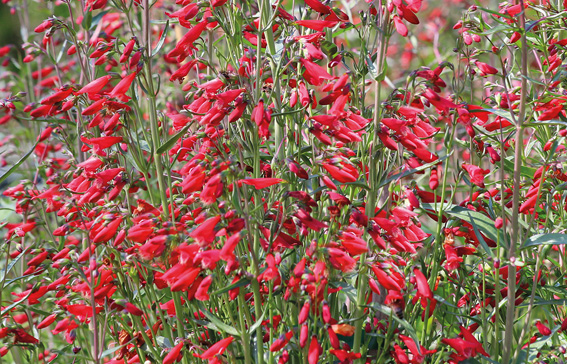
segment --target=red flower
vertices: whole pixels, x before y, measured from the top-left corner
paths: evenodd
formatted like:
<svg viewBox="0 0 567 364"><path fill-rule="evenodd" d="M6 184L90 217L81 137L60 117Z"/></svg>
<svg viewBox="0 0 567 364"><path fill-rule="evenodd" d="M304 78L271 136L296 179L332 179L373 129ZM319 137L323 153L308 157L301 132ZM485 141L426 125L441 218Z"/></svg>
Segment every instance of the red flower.
<svg viewBox="0 0 567 364"><path fill-rule="evenodd" d="M308 360L309 364L317 364L320 356L322 352L322 349L317 339L317 336L313 335L311 339L311 342L309 346L308 353Z"/></svg>
<svg viewBox="0 0 567 364"><path fill-rule="evenodd" d="M330 13L331 12L330 8L317 0L305 0L305 4L311 8L312 9L321 14L326 15Z"/></svg>
<svg viewBox="0 0 567 364"><path fill-rule="evenodd" d="M204 353L198 356L202 359L211 359L215 357L217 355L222 355L227 348L234 339L233 337L229 337L224 339L223 339L213 345L207 350Z"/></svg>
<svg viewBox="0 0 567 364"><path fill-rule="evenodd" d="M239 184L242 183L253 186L257 189L261 189L269 187L273 185L278 184L284 181L283 179L279 178L257 178L253 179L242 179L238 181Z"/></svg>
<svg viewBox="0 0 567 364"><path fill-rule="evenodd" d="M179 361L182 358L181 351L185 343L181 342L178 344L164 357L163 364L172 364Z"/></svg>
<svg viewBox="0 0 567 364"><path fill-rule="evenodd" d="M462 263L463 262L463 258L459 257L456 251L451 245L445 243L446 262L444 266L448 271L452 271L459 268L461 262Z"/></svg>
<svg viewBox="0 0 567 364"><path fill-rule="evenodd" d="M126 93L129 89L136 76L136 72L133 72L133 73L123 78L113 89L109 94L110 97L118 98L120 100L124 102L128 101L131 98L125 95Z"/></svg>
<svg viewBox="0 0 567 364"><path fill-rule="evenodd" d="M208 219L202 223L194 230L188 235L196 240L201 246L207 246L211 244L214 240L216 235L215 228L221 219L220 215L216 216Z"/></svg>
<svg viewBox="0 0 567 364"><path fill-rule="evenodd" d="M305 68L303 75L305 79L309 84L317 86L321 84L323 80L332 80L336 78L329 74L326 69L313 62L306 59L301 58L300 61Z"/></svg>
<svg viewBox="0 0 567 364"><path fill-rule="evenodd" d="M48 316L42 321L37 325L37 329L41 329L45 328L49 326L56 320L57 316L56 314L52 314Z"/></svg>
<svg viewBox="0 0 567 364"><path fill-rule="evenodd" d="M545 325L540 321L538 319L535 324L540 334L544 336L548 336L551 335L551 330Z"/></svg>
<svg viewBox="0 0 567 364"><path fill-rule="evenodd" d="M400 16L395 15L393 18L394 24L396 30L401 36L406 37L407 37L408 33L408 29L407 27L402 21L399 17Z"/></svg>
<svg viewBox="0 0 567 364"><path fill-rule="evenodd" d="M128 302L125 304L125 308L127 312L133 315L138 316L142 316L144 312L134 305Z"/></svg>
<svg viewBox="0 0 567 364"><path fill-rule="evenodd" d="M88 139L88 138L82 136L81 139L82 142L88 145L92 145L93 151L98 155L102 156L106 156L106 153L102 150L108 148L120 142L124 139L120 136L108 136Z"/></svg>
<svg viewBox="0 0 567 364"><path fill-rule="evenodd" d="M475 165L463 164L462 167L464 169L469 173L471 183L472 183L482 188L484 188L485 187L484 182L485 175L489 173L491 171L488 169L483 169Z"/></svg>
<svg viewBox="0 0 567 364"><path fill-rule="evenodd" d="M495 68L485 63L477 61L475 61L475 65L479 68L482 73L482 75L493 74L497 74L498 72L499 71Z"/></svg>
<svg viewBox="0 0 567 364"><path fill-rule="evenodd" d="M209 298L208 290L212 282L213 275L208 276L202 280L195 294L195 298L200 301L205 301L209 300L210 296Z"/></svg>
<svg viewBox="0 0 567 364"><path fill-rule="evenodd" d="M315 20L314 20L301 20L294 22L298 25L314 30L319 31L323 31L325 27L326 28L331 28L337 25L338 21Z"/></svg>
<svg viewBox="0 0 567 364"><path fill-rule="evenodd" d="M80 89L80 90L74 93L77 95L85 93L88 93L89 95L98 93L110 80L113 77L110 75L106 75L94 80Z"/></svg>

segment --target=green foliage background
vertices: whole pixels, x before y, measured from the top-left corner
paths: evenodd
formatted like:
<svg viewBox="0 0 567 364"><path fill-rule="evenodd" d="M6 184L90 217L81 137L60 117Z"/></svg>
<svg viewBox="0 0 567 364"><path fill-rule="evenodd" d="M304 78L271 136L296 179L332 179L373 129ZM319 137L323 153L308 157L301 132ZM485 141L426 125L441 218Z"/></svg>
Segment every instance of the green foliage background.
<svg viewBox="0 0 567 364"><path fill-rule="evenodd" d="M9 44L20 46L22 42L19 32L19 24L17 16L10 13L10 8L5 4L0 4L0 46L3 46Z"/></svg>

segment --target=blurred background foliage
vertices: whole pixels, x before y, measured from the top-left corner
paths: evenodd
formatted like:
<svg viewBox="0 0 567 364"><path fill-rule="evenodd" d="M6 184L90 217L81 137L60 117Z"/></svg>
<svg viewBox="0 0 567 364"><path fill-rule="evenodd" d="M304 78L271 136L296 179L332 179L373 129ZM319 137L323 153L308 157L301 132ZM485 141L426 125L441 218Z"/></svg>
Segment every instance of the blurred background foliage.
<svg viewBox="0 0 567 364"><path fill-rule="evenodd" d="M18 19L16 15L11 14L11 10L9 6L5 4L1 3L0 6L0 47L10 44L17 46L17 48L20 48L22 41L19 30L19 23Z"/></svg>

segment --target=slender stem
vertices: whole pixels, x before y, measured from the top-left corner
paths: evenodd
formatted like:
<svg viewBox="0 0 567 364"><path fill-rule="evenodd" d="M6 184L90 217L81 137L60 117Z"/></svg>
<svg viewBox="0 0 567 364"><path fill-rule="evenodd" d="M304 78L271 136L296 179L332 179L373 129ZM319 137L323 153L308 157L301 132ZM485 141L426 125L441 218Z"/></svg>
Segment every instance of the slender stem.
<svg viewBox="0 0 567 364"><path fill-rule="evenodd" d="M145 67L150 113L149 112L153 155L155 164L159 190L163 214L168 220L169 216L169 211L166 193L167 184L165 183L163 166L162 164L161 155L157 153L160 143L156 102L156 97L153 83L152 64L151 36L150 25L150 5L149 0L144 0L143 25L143 35L146 45L147 59L145 63Z"/></svg>
<svg viewBox="0 0 567 364"><path fill-rule="evenodd" d="M506 324L504 334L503 357L502 363L506 364L510 363L511 356L513 349L515 310L516 276L516 267L514 263L516 251L519 244L520 231L519 218L520 195L521 171L523 159L523 125L525 116L527 92L527 78L528 74L527 67L527 52L529 51L526 40L525 7L524 2L520 0L521 12L519 17L522 30L521 71L521 90L519 111L516 123L516 137L514 163L514 177L513 200L512 223L512 235L508 255L508 298L506 314Z"/></svg>

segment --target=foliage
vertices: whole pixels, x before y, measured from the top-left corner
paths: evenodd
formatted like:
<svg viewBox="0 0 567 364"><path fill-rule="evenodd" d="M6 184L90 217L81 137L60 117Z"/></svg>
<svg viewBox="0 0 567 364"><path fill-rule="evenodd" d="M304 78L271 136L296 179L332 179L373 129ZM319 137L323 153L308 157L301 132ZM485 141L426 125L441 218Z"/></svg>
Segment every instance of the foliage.
<svg viewBox="0 0 567 364"><path fill-rule="evenodd" d="M276 363L563 363L567 327L565 279L566 175L562 169L567 135L565 1L534 1L468 6L457 20L447 16L466 5L459 2L428 3L417 0L365 1L200 1L98 0L50 2L29 6L25 0L10 1L21 22L24 56L12 45L0 48L3 65L1 98L3 215L5 232L0 267L0 357L13 363ZM29 20L49 12L37 25Z"/></svg>

